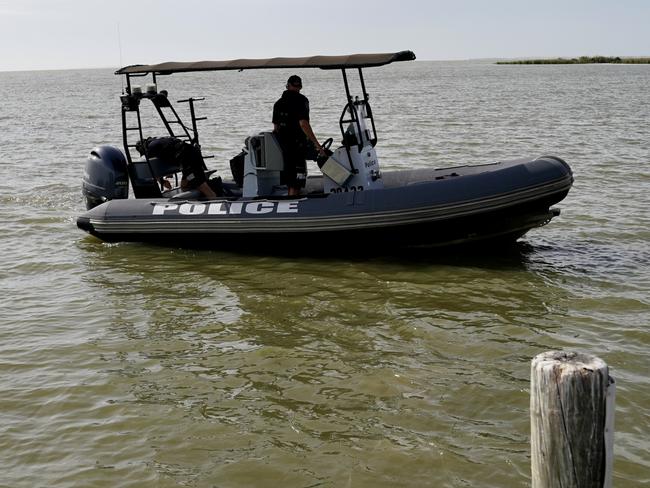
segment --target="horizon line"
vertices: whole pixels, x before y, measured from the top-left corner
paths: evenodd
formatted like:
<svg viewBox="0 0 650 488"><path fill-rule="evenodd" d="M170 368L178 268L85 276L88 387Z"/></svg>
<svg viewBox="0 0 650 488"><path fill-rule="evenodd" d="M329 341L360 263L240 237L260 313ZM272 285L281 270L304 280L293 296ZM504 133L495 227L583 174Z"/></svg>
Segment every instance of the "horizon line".
<svg viewBox="0 0 650 488"><path fill-rule="evenodd" d="M585 55L579 56L546 56L530 57L526 56L508 57L490 57L468 58L440 59L417 59L413 62L458 62L481 61L519 60L525 60L538 59L542 60L549 59L566 59L579 58ZM8 69L0 69L0 73L40 72L51 71L71 71L115 69L116 70L122 68L119 66L96 66L92 67L77 67L55 68L30 68ZM623 59L628 58L648 58L650 55L628 55L624 56L603 56L606 57L619 57ZM590 55L588 57L601 56L599 55Z"/></svg>

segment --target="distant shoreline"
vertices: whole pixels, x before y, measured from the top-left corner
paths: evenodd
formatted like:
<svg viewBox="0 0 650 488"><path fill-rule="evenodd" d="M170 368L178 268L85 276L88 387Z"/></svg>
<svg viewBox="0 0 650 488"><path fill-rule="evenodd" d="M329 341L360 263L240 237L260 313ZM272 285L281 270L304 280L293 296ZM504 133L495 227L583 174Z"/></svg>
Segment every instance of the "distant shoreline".
<svg viewBox="0 0 650 488"><path fill-rule="evenodd" d="M496 64L503 65L527 65L550 64L650 64L650 57L613 57L597 56L591 57L587 56L583 56L578 58L564 58L542 59L515 60L505 61L497 61Z"/></svg>

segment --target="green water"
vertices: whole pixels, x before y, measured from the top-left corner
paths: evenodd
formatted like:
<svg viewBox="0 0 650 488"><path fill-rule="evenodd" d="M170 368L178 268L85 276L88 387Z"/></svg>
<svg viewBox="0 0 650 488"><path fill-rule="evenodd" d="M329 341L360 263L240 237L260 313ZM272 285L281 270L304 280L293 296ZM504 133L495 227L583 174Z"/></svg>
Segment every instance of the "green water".
<svg viewBox="0 0 650 488"><path fill-rule="evenodd" d="M368 83L378 121L380 162L387 168L451 164L550 153L566 158L576 173L576 186L561 205L563 214L546 227L530 232L514 250L466 253L432 251L406 255L345 258L277 257L175 249L134 244L106 245L76 229L73 219L84 210L79 188L83 162L92 146L103 142L119 146L119 84L108 70L41 73L0 73L5 103L0 120L1 156L7 172L0 188L2 266L0 270L0 467L0 486L259 487L530 486L528 393L530 360L538 353L559 348L595 354L607 361L617 382L614 485L622 488L650 484L649 301L648 192L650 181L644 101L650 68L637 66L506 67L473 63L414 63L408 66L368 71ZM225 171L227 156L236 153L248 128L267 125L265 110L278 91L266 84L285 73L246 73L250 94L262 91L241 114L216 77L169 79L179 98L207 93L209 124L204 146L218 157L207 163ZM340 84L336 74L307 72L302 76L313 107L317 134L335 136ZM404 94L396 84L406 76L416 89ZM232 132L220 132L224 118L233 122ZM75 104L59 94L79 91Z"/></svg>

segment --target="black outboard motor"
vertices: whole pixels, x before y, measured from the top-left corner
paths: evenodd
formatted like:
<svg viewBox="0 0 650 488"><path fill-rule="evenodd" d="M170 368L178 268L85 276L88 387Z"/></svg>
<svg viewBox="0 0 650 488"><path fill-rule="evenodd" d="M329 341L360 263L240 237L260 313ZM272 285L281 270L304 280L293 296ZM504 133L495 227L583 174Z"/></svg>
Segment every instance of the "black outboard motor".
<svg viewBox="0 0 650 488"><path fill-rule="evenodd" d="M86 162L82 186L82 190L86 203L87 211L106 201L114 199L128 199L129 183L127 161L121 150L111 146L99 146L91 151L90 156Z"/></svg>

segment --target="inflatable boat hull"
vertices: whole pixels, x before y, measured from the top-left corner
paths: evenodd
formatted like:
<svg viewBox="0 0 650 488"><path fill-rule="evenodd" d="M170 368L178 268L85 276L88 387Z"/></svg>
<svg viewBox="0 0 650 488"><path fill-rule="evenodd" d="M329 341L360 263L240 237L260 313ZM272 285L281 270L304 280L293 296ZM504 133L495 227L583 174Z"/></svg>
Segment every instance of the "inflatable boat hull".
<svg viewBox="0 0 650 488"><path fill-rule="evenodd" d="M373 249L387 249L414 246L418 247L455 245L485 240L514 241L531 229L548 222L560 212L550 207L563 199L571 188L573 178L569 166L559 158L544 157L491 164L434 170L415 170L384 173L385 189L369 191L353 191L325 194L316 191L298 199L275 198L257 199L226 199L208 202L195 200L169 199L126 199L109 201L85 213L76 220L80 228L105 241L134 241L191 247L196 246L238 250L247 248L263 252L270 249L331 250L360 249L366 244ZM317 177L311 183L318 185Z"/></svg>

